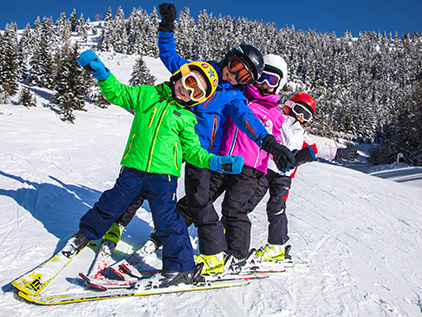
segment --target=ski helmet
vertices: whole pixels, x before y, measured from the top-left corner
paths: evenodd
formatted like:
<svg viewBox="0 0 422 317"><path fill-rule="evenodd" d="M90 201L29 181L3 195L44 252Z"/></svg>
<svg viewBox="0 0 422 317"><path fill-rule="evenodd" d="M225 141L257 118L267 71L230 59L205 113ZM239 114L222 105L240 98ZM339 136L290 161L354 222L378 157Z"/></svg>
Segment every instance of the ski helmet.
<svg viewBox="0 0 422 317"><path fill-rule="evenodd" d="M248 70L252 72L253 77L250 82L243 83L240 85L247 85L253 83L261 74L264 68L264 62L262 54L258 49L251 45L244 44L240 44L232 49L228 52L226 54L224 58L221 63L221 69L228 65L231 60L238 59L247 66Z"/></svg>
<svg viewBox="0 0 422 317"><path fill-rule="evenodd" d="M304 123L308 122L313 116L315 114L316 110L316 105L315 101L311 96L306 93L302 92L299 92L291 96L286 102L284 106L284 113L291 115L295 117L295 115L297 112L294 108L297 103L302 106L309 114L307 118L305 112L303 117L305 121Z"/></svg>
<svg viewBox="0 0 422 317"><path fill-rule="evenodd" d="M195 61L182 65L170 78L171 85L172 91L175 82L180 79L185 79L189 75L191 71L198 71L202 76L205 80L207 85L205 95L196 101L192 100L189 102L185 102L178 100L178 102L188 106L192 106L205 101L207 99L214 93L217 87L218 83L218 77L217 73L212 65L206 62L200 61ZM173 96L174 98L174 91ZM192 99L192 92L191 97Z"/></svg>
<svg viewBox="0 0 422 317"><path fill-rule="evenodd" d="M278 94L280 90L284 87L287 82L287 75L288 73L287 64L283 58L279 56L272 54L268 54L263 56L265 65L264 70L260 78L255 83L262 83L267 82L268 86L276 88L273 94ZM277 76L272 76L273 73Z"/></svg>

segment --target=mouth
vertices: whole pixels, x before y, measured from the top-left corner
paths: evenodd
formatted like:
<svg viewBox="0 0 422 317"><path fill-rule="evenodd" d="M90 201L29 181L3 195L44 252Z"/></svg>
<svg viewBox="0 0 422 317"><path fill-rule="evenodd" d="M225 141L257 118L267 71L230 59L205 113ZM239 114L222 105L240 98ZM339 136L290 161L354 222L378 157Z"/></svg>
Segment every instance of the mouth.
<svg viewBox="0 0 422 317"><path fill-rule="evenodd" d="M183 99L186 98L187 95L185 90L180 87L177 91L177 95L179 99Z"/></svg>

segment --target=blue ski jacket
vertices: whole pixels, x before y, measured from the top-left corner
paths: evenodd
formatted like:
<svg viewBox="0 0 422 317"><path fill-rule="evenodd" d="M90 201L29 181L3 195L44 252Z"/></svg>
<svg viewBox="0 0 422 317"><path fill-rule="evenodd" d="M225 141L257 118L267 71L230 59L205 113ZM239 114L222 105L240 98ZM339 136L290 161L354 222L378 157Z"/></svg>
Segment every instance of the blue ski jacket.
<svg viewBox="0 0 422 317"><path fill-rule="evenodd" d="M223 132L226 115L229 116L236 125L251 139L259 145L260 142L268 133L260 121L254 115L251 109L247 107L247 101L241 90L232 86L229 81L221 81L222 72L218 63L214 62L210 62L217 72L219 77L219 83L214 95L204 102L196 105L188 109L196 115L197 123L195 130L200 139L201 146L209 152L215 154L218 152ZM189 61L179 56L176 51L176 47L173 32L159 32L159 50L160 58L166 67L173 75L181 66Z"/></svg>

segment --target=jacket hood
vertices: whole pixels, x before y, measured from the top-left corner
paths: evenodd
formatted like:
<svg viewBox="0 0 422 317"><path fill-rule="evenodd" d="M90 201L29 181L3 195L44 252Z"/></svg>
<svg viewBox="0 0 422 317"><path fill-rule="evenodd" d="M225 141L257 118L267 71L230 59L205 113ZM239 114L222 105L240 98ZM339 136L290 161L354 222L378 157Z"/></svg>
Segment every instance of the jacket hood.
<svg viewBox="0 0 422 317"><path fill-rule="evenodd" d="M262 96L259 91L258 88L253 85L247 85L245 89L245 94L248 100L251 101L255 100L264 101L275 104L275 105L279 102L280 98L281 97L277 94L273 94L266 96Z"/></svg>

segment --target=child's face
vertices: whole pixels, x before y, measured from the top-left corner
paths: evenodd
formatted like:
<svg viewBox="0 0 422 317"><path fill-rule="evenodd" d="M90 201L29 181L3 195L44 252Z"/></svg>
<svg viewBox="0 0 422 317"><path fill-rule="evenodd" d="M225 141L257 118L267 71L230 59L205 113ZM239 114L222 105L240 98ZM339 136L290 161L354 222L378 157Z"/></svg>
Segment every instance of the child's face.
<svg viewBox="0 0 422 317"><path fill-rule="evenodd" d="M263 96L268 96L274 93L275 89L275 88L270 87L266 82L264 82L260 84L256 82L254 84L255 87L259 89L259 90Z"/></svg>
<svg viewBox="0 0 422 317"><path fill-rule="evenodd" d="M177 80L174 85L174 92L177 98L185 102L190 102L191 100L191 95L192 91L185 88L182 82L182 78L178 80ZM199 72L195 71L193 71L201 83L204 88L207 89L207 84L205 80L200 74Z"/></svg>
<svg viewBox="0 0 422 317"><path fill-rule="evenodd" d="M222 75L221 79L224 81L229 81L231 85L233 85L234 86L239 84L236 79L236 75L229 72L228 68L226 65L222 70Z"/></svg>

